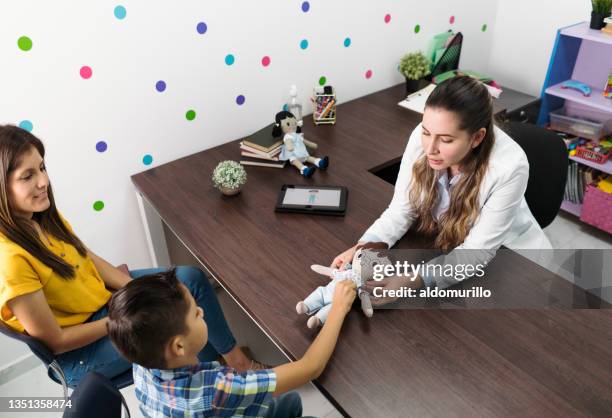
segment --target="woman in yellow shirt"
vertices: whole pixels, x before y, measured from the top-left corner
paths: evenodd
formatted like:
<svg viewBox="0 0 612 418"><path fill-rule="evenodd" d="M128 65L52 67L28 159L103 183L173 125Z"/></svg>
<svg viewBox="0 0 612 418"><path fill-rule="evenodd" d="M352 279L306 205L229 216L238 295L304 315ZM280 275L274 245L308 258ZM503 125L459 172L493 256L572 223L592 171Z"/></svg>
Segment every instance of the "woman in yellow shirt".
<svg viewBox="0 0 612 418"><path fill-rule="evenodd" d="M69 385L74 386L89 370L95 370L111 378L131 369L131 364L114 349L107 335L107 303L113 290L121 288L133 278L156 273L164 269L149 269L133 271L128 276L88 249L57 210L44 161L45 150L41 141L29 132L13 126L0 126L0 319L15 330L26 333L40 340L55 353L66 375ZM210 331L209 342L200 354L201 361L211 361L221 353L229 365L241 370L257 367L238 347L224 317L215 294L205 274L196 267L177 267L177 276L191 291L199 306L203 308Z"/></svg>

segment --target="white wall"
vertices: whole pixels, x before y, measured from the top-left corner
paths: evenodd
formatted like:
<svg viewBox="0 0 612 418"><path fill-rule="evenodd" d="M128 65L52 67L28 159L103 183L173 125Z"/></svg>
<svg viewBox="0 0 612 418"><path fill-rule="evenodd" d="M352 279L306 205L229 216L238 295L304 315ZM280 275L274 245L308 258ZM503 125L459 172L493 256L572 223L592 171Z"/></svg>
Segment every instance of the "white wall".
<svg viewBox="0 0 612 418"><path fill-rule="evenodd" d="M290 84L297 84L303 101L322 75L336 87L339 100L344 101L396 84L402 80L396 69L399 57L406 51L425 48L432 35L453 27L466 33L465 63L478 68L487 67L488 55L472 51L488 51L492 33L479 31L483 23L493 24L496 2L473 0L459 7L449 0L433 2L396 2L310 1L310 11L303 13L298 0L269 2L237 1L202 2L193 0L178 3L134 1L100 2L13 2L3 5L0 44L3 59L1 83L0 123L18 123L25 118L33 122L33 132L45 142L48 152L47 163L59 207L87 245L113 263L127 262L132 269L150 265L129 175L148 169L141 161L145 154L153 155L153 166L241 137L269 123L285 101ZM17 39L24 34L33 39L33 48L25 53L17 47ZM124 4L128 16L120 21L112 15L115 4ZM78 75L83 64L93 68L93 76L86 81ZM165 93L155 91L155 82L161 79L168 83ZM209 28L203 36L196 32L196 24L203 20ZM102 139L108 143L107 152L96 152L95 144ZM189 123L184 116L187 109L195 109L198 117ZM98 213L91 207L96 200L104 200L105 208ZM225 65L224 58L230 52L237 58L232 66ZM271 65L265 69L260 63L263 55L271 56ZM239 107L234 100L241 93L247 102ZM302 51L299 44L301 39L308 39L310 46ZM348 49L342 45L347 35L353 42ZM371 79L364 78L368 68L374 72ZM423 29L417 34L412 30L417 23ZM384 16L391 13L391 21L386 25ZM454 25L449 24L450 15L457 17Z"/></svg>
<svg viewBox="0 0 612 418"><path fill-rule="evenodd" d="M305 105L307 96L322 75L336 88L340 103L401 82L396 66L402 53L426 48L430 37L451 27L464 33L465 41L462 64L477 71L488 67L492 30L480 31L483 23L495 28L497 1L471 0L459 3L451 0L394 2L388 1L310 1L310 11L302 12L302 0L252 1L202 1L160 2L125 0L110 2L61 1L57 2L23 1L2 3L0 9L0 123L19 124L23 119L33 122L33 133L43 140L47 148L47 164L58 206L87 246L114 264L125 262L132 268L150 267L150 263L130 175L189 154L241 137L270 123L287 98L289 86L296 83ZM16 46L20 36L32 38L33 48L24 52ZM128 12L124 20L117 19L113 12L116 5L123 5ZM92 67L93 77L83 80L78 71L84 65ZM15 355L1 354L8 361L24 351L0 344ZM165 80L168 88L161 94L154 89L157 80ZM108 144L107 152L96 152L96 142L103 140ZM184 115L189 108L197 111L196 119L188 122ZM235 55L235 63L228 67L223 60L228 53ZM93 211L93 203L99 199L105 203L103 211ZM208 25L203 36L195 30L201 20ZM145 166L142 161L145 154L153 155L153 165ZM245 104L239 107L234 99L241 94L247 98ZM303 51L299 46L301 39L309 40L309 47ZM265 54L272 59L267 68L260 61ZM348 49L342 45L347 36L353 41ZM367 70L374 71L370 80L364 76ZM422 28L418 34L413 31L417 23ZM389 24L384 19L386 14L392 15Z"/></svg>
<svg viewBox="0 0 612 418"><path fill-rule="evenodd" d="M583 21L590 21L591 3L587 0L499 0L493 33L492 48L490 52L488 73L502 84L535 96L539 96L545 78L551 52L553 48L557 29Z"/></svg>

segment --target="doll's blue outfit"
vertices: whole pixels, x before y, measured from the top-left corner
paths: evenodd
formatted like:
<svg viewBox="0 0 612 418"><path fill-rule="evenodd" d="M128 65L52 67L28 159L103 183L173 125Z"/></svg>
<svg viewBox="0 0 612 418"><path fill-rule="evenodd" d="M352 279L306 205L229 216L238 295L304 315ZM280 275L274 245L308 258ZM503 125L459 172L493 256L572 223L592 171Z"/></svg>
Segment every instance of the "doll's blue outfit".
<svg viewBox="0 0 612 418"><path fill-rule="evenodd" d="M293 151L289 151L286 145L281 146L281 152L279 156L279 160L284 161L289 160L290 162L297 158L301 162L305 162L309 154L304 143L303 134L299 133L286 133L283 138L284 143L288 139L292 140L294 148Z"/></svg>
<svg viewBox="0 0 612 418"><path fill-rule="evenodd" d="M313 314L320 320L321 324L325 323L332 305L333 296L336 285L339 281L351 279L353 274L350 262L347 266L346 270L340 271L334 271L333 278L326 286L318 286L309 296L305 298L303 302L308 308L308 313Z"/></svg>

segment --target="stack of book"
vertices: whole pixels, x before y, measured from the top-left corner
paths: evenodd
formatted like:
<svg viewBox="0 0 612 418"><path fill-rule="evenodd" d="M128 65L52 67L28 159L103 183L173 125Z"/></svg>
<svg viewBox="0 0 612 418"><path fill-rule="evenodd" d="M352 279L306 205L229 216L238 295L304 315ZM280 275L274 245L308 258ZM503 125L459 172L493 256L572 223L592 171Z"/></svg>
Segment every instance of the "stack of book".
<svg viewBox="0 0 612 418"><path fill-rule="evenodd" d="M282 138L273 138L272 133L273 125L271 124L242 140L240 143L241 158L239 162L243 165L260 166L264 167L281 168L285 166L286 161L279 161L279 155L281 150Z"/></svg>

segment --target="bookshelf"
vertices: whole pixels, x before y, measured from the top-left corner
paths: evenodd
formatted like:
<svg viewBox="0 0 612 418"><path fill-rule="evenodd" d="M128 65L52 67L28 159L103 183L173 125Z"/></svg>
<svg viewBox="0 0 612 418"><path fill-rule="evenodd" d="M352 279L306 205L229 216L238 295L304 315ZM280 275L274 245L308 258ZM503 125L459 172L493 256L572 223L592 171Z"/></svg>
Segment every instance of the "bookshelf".
<svg viewBox="0 0 612 418"><path fill-rule="evenodd" d="M612 121L612 100L604 98L602 94L605 83L612 68L612 36L589 28L589 22L582 22L558 30L541 94L541 107L537 123L541 125L546 125L550 122L549 113L564 106L568 109L580 109L597 113L609 114ZM560 88L561 83L571 79L578 80L589 84L592 89L591 95L587 97L576 91ZM569 159L590 167L612 175L612 158L604 164L599 164L570 155ZM564 211L580 217L582 212L582 205L570 202L565 200L561 207Z"/></svg>

